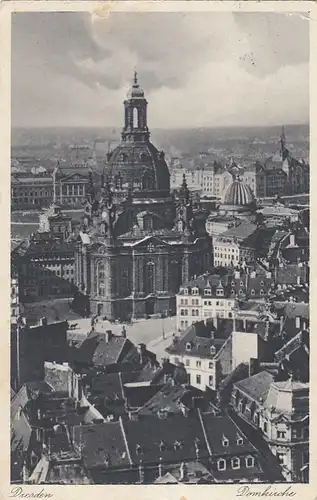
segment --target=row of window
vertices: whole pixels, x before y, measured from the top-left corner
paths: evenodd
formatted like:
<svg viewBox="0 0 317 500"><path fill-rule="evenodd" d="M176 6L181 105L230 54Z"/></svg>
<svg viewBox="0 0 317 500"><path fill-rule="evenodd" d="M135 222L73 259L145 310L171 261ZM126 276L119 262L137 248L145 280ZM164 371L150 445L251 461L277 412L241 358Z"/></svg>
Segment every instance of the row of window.
<svg viewBox="0 0 317 500"><path fill-rule="evenodd" d="M188 316L189 312L188 309L181 309L180 311L180 315L183 316ZM197 309L192 309L191 314L193 316L200 316L199 310Z"/></svg>
<svg viewBox="0 0 317 500"><path fill-rule="evenodd" d="M240 469L241 466L243 466L242 459L238 457L233 457L230 462L228 461L230 460L220 459L217 462L217 467L219 471L223 471L228 469L230 466L228 467L229 463L232 463L231 464L231 468L234 469ZM244 459L245 466L248 468L254 467L254 458L251 456L249 456Z"/></svg>
<svg viewBox="0 0 317 500"><path fill-rule="evenodd" d="M180 302L181 305L188 305L188 299L181 299ZM199 305L199 299L192 299L191 304L194 305Z"/></svg>

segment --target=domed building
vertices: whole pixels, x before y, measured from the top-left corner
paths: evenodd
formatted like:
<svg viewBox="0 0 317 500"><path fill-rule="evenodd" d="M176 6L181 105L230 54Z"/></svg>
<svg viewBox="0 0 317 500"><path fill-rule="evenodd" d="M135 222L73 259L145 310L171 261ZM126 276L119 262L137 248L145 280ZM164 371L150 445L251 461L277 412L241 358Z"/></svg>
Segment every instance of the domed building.
<svg viewBox="0 0 317 500"><path fill-rule="evenodd" d="M235 180L230 184L228 186L223 196L222 204L221 204L219 209L220 213L224 213L230 216L231 215L240 218L251 220L255 220L256 203L254 194L248 184L242 181L238 175Z"/></svg>
<svg viewBox="0 0 317 500"><path fill-rule="evenodd" d="M222 201L217 210L217 211L210 213L206 222L206 227L207 233L211 236L216 236L226 231L231 228L239 225L243 220L252 223L256 223L257 218L256 209L256 200L251 188L237 176L227 187L224 193Z"/></svg>
<svg viewBox="0 0 317 500"><path fill-rule="evenodd" d="M141 210L150 210L166 219L172 219L175 214L173 210L173 201L170 191L170 176L168 167L165 160L165 155L163 151L159 151L150 141L150 134L147 123L147 101L143 90L138 83L137 73L135 73L132 87L127 94L127 98L124 102L124 124L121 143L111 152L107 156L107 162L105 168L105 175L111 180L115 199L120 202L130 195L131 201L131 207L134 217Z"/></svg>
<svg viewBox="0 0 317 500"><path fill-rule="evenodd" d="M175 297L182 282L187 281L194 276L209 270L212 265L212 245L205 229L205 214L195 211L185 177L177 203L170 191L170 176L163 152L159 151L150 141L150 134L147 124L147 101L135 73L133 84L124 103L124 122L121 143L108 155L99 190L91 178L87 202L80 232L78 236L75 263L75 282L78 289L73 306L85 314L93 313L111 319L128 319L161 313L167 316L176 312Z"/></svg>

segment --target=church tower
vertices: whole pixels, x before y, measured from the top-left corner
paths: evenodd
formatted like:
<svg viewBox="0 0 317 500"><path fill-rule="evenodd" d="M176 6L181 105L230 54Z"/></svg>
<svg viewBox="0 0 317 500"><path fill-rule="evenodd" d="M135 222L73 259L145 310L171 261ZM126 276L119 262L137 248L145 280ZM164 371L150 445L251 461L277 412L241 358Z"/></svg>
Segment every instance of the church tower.
<svg viewBox="0 0 317 500"><path fill-rule="evenodd" d="M134 76L133 84L128 94L127 98L124 102L124 127L122 133L122 140L125 142L145 142L149 140L150 133L147 124L147 101L144 95L144 91L140 86L138 82L137 74L135 71Z"/></svg>

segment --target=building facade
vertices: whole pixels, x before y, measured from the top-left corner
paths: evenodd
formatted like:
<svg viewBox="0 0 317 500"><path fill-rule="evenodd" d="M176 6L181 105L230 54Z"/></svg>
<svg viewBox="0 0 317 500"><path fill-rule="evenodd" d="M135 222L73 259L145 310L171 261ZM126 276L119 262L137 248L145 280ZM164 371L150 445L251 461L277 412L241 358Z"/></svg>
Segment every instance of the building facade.
<svg viewBox="0 0 317 500"><path fill-rule="evenodd" d="M264 371L242 381L235 383L232 395L232 405L239 415L251 425L260 431L281 467L283 476L287 481L296 482L308 482L309 466L309 384L294 380L280 381L275 381L272 375Z"/></svg>
<svg viewBox="0 0 317 500"><path fill-rule="evenodd" d="M61 168L56 170L55 174L49 172L34 174L22 172L15 173L11 175L11 205L12 209L22 209L33 208L37 209L49 207L54 202L58 201L62 206L73 207L82 207L87 195L87 188L89 184L89 177L88 170L82 169L78 172L74 169Z"/></svg>

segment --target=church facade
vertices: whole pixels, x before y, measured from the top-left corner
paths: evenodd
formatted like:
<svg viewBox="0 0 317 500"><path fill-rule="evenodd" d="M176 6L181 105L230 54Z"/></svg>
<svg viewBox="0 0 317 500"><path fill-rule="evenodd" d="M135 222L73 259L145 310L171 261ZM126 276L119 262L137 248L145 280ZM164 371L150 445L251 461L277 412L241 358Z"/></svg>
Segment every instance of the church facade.
<svg viewBox="0 0 317 500"><path fill-rule="evenodd" d="M82 306L87 314L91 313L112 319L128 319L156 314L170 315L175 313L175 297L182 283L210 269L212 265L212 242L205 230L206 214L193 207L191 196L184 177L178 201L171 195L169 171L164 156L150 141L150 134L147 124L147 101L135 75L133 85L124 104L124 126L120 145L107 155L107 160L98 191L91 182L89 197L76 245L75 268L75 281Z"/></svg>

